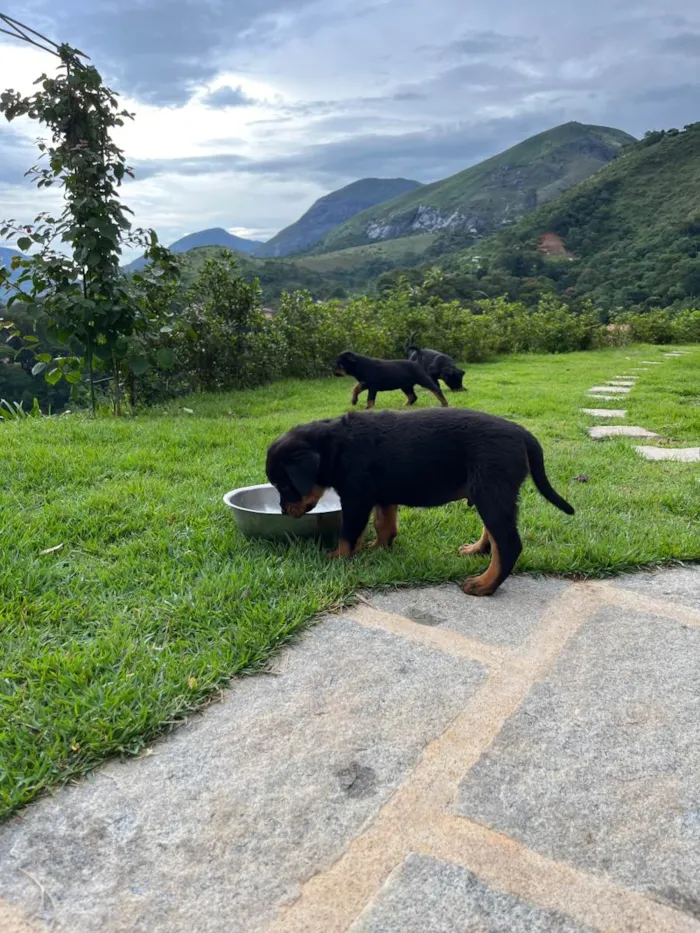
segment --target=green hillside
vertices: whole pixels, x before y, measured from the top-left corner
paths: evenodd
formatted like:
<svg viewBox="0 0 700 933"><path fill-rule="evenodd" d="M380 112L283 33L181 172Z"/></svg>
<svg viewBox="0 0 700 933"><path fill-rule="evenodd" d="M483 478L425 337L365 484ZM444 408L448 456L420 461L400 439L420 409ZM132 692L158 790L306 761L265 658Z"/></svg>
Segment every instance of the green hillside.
<svg viewBox="0 0 700 933"><path fill-rule="evenodd" d="M552 203L521 219L519 223L447 261L453 270L476 271L483 288L497 278L511 297L519 297L523 289L531 296L544 289L577 298L590 298L603 308L657 306L700 300L700 122L685 129L651 133L604 169Z"/></svg>
<svg viewBox="0 0 700 933"><path fill-rule="evenodd" d="M372 277L371 270L379 266L383 267L380 271L399 265L409 266L421 260L437 238L435 234L427 233L413 236L330 252L299 257L294 261L296 266L323 273L345 270L366 271L367 279Z"/></svg>
<svg viewBox="0 0 700 933"><path fill-rule="evenodd" d="M619 130L571 122L532 137L498 155L442 181L427 185L358 214L326 235L313 252L326 252L419 233L435 233L454 230L470 231L477 236L486 235L556 197L564 191L588 177L615 158L623 147L634 142L634 138Z"/></svg>
<svg viewBox="0 0 700 933"><path fill-rule="evenodd" d="M436 238L431 233L394 241L390 241L319 255L304 256L294 259L261 259L247 255L236 255L240 271L247 280L259 279L265 304L275 307L284 291L308 290L314 298L323 300L371 290L372 284L379 276L396 268L409 268L427 260ZM180 258L183 287L192 283L207 259L221 256L221 249L216 247L204 247L190 250Z"/></svg>

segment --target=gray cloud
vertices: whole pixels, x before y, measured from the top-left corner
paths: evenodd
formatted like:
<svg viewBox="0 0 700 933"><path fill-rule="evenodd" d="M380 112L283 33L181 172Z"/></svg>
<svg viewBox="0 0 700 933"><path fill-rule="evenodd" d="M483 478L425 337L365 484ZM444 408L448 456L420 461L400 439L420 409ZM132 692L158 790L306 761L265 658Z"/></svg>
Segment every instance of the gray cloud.
<svg viewBox="0 0 700 933"><path fill-rule="evenodd" d="M696 32L687 32L666 38L659 44L662 50L677 54L700 58L700 33Z"/></svg>
<svg viewBox="0 0 700 933"><path fill-rule="evenodd" d="M216 109L225 109L229 108L250 106L256 103L255 99L247 95L239 84L236 88L229 86L222 87L204 97L204 102L206 106Z"/></svg>
<svg viewBox="0 0 700 933"><path fill-rule="evenodd" d="M120 90L146 102L168 105L182 104L191 96L193 89L214 79L220 70L222 58L254 40L261 41L275 33L275 15L303 9L311 0L170 0L62 0L33 0L32 19L60 41L65 41L82 49L103 66ZM28 16L26 3L10 5L10 13L23 21Z"/></svg>
<svg viewBox="0 0 700 933"><path fill-rule="evenodd" d="M533 39L527 37L508 35L488 30L464 35L458 39L454 40L439 48L440 54L481 57L499 54L511 53L519 50L532 49L535 43Z"/></svg>
<svg viewBox="0 0 700 933"><path fill-rule="evenodd" d="M4 121L0 122L0 184L30 184L29 179L24 178L24 173L32 166L38 162L39 153L26 138L17 133L14 129Z"/></svg>

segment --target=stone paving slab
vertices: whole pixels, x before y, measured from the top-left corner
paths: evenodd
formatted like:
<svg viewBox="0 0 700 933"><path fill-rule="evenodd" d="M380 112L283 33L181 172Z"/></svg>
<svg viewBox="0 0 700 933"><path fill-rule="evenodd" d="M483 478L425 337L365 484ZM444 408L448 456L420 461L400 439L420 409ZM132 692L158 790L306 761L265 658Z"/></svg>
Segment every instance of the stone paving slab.
<svg viewBox="0 0 700 933"><path fill-rule="evenodd" d="M612 401L619 402L620 400L618 396L596 393L588 391L592 401Z"/></svg>
<svg viewBox="0 0 700 933"><path fill-rule="evenodd" d="M700 611L700 562L699 564L670 569L664 569L613 578L608 582L612 585L663 602L672 601ZM698 546L698 557L700 560L700 540Z"/></svg>
<svg viewBox="0 0 700 933"><path fill-rule="evenodd" d="M648 366L649 365L662 365L662 361L657 360L653 361L645 360L646 361L641 361Z"/></svg>
<svg viewBox="0 0 700 933"><path fill-rule="evenodd" d="M618 409L582 408L580 411L595 417L610 418L624 418L627 414L627 410L623 409Z"/></svg>
<svg viewBox="0 0 700 933"><path fill-rule="evenodd" d="M635 380L630 380L614 379L609 382L608 385L611 386L625 387L630 388L635 386Z"/></svg>
<svg viewBox="0 0 700 933"><path fill-rule="evenodd" d="M604 426L596 426L589 428L588 435L594 439L603 439L611 437L620 436L654 438L658 437L659 435L644 428L639 426L623 425L608 425Z"/></svg>
<svg viewBox="0 0 700 933"><path fill-rule="evenodd" d="M537 686L461 784L456 811L524 843L531 849L624 885L700 920L700 640L700 628L626 610L604 608L583 625L564 650L550 675Z"/></svg>
<svg viewBox="0 0 700 933"><path fill-rule="evenodd" d="M411 771L427 743L441 733L467 701L485 674L479 665L382 632L365 629L337 617L312 629L300 643L283 654L279 675L240 678L224 700L154 747L153 756L104 768L94 780L42 800L0 830L0 895L33 911L38 905L38 889L19 869L30 871L54 897L60 929L76 933L141 933L254 933L265 928L282 902L296 898L301 881L332 863ZM43 919L48 921L51 911L47 899Z"/></svg>
<svg viewBox="0 0 700 933"><path fill-rule="evenodd" d="M700 462L700 447L676 448L645 446L636 446L636 451L647 460L660 461L695 462Z"/></svg>
<svg viewBox="0 0 700 933"><path fill-rule="evenodd" d="M566 581L522 575L511 576L493 596L487 599L468 598L456 584L452 584L418 589L412 588L373 592L370 598L371 604L381 610L403 616L423 625L443 627L491 644L518 645L530 634L546 607L563 592L567 585Z"/></svg>
<svg viewBox="0 0 700 933"><path fill-rule="evenodd" d="M591 927L580 925L556 911L535 908L517 897L491 889L467 869L433 858L412 853L400 868L392 874L376 899L349 929L348 933L596 933Z"/></svg>
<svg viewBox="0 0 700 933"><path fill-rule="evenodd" d="M630 391L630 387L607 385L602 386L593 386L587 391L592 394L603 393L615 395L618 394L628 394Z"/></svg>

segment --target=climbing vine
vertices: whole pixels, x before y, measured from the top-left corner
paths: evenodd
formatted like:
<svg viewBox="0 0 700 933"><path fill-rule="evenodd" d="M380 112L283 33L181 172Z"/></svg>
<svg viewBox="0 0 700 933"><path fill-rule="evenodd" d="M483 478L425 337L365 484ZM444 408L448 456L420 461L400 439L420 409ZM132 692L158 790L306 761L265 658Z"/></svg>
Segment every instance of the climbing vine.
<svg viewBox="0 0 700 933"><path fill-rule="evenodd" d="M82 52L65 44L58 45L7 16L0 16L1 31L43 48L59 59L56 75L43 74L36 82L39 90L27 97L11 89L0 94L0 112L9 121L24 117L33 120L49 130L50 138L37 140L40 158L25 174L42 190L58 184L62 192L63 209L57 217L42 212L30 225L12 220L0 222L0 238L14 240L19 250L31 256L13 258L13 270L0 270L0 284L12 288L7 307L18 301L41 309L47 316L58 340L72 351L60 356L40 355L32 370L54 384L62 378L77 385L87 371L93 414L95 410L95 371L111 371L115 413L120 413L120 381L128 363L129 339L148 310L147 303L154 287L178 276L174 257L160 245L154 230L133 229L129 217L132 212L121 201L119 187L133 172L111 134L134 116L119 106L118 95L103 84L101 75ZM120 267L123 246L144 248L151 265L128 282Z"/></svg>

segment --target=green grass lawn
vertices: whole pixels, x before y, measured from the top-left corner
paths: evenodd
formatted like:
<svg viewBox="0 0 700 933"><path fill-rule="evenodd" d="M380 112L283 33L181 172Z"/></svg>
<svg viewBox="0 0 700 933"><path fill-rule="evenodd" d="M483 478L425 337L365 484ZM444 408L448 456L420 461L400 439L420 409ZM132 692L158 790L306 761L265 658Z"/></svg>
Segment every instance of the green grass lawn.
<svg viewBox="0 0 700 933"><path fill-rule="evenodd" d="M291 382L225 396L200 396L133 419L92 421L80 415L0 425L2 474L0 484L0 812L6 814L49 787L84 772L114 753L134 753L168 725L202 704L234 674L261 668L271 651L322 610L342 605L358 587L457 580L484 567L484 557L459 558L456 548L480 533L480 518L462 502L431 510L402 510L400 535L392 552L366 552L350 562L329 561L313 542L298 544L250 542L241 537L221 500L224 491L264 479L264 453L269 442L293 424L346 411L352 383L348 378L312 382ZM601 576L651 564L700 558L700 467L696 464L648 463L637 456L629 439L592 443L584 433L592 420L578 412L587 389L648 359L663 359L660 348L637 348L556 356L513 357L467 368L468 393L449 396L450 402L510 417L532 429L544 445L548 473L555 487L578 509L574 517L565 516L537 495L529 480L523 491L520 526L525 548L516 571ZM700 443L700 346L691 355L651 368L620 406L629 408L627 423L641 425L686 445ZM402 394L380 394L377 407L401 406ZM420 405L432 405L432 396L421 390Z"/></svg>

